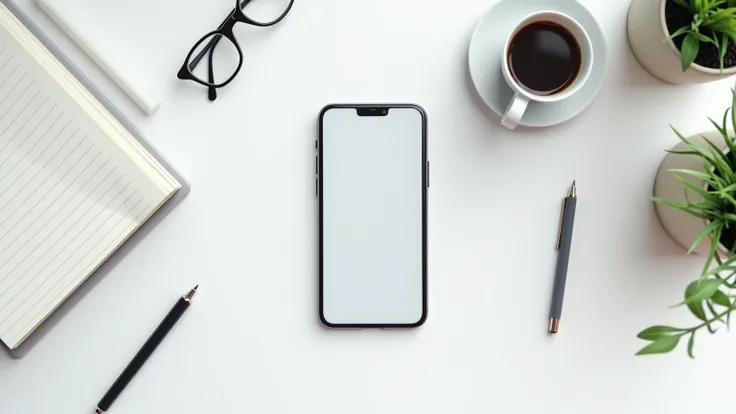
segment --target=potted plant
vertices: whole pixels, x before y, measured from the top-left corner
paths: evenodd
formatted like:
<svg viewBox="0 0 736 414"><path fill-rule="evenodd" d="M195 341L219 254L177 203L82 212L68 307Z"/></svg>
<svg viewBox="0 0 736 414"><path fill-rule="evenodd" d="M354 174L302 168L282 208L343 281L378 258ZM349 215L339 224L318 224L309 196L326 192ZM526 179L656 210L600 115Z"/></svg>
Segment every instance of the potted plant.
<svg viewBox="0 0 736 414"><path fill-rule="evenodd" d="M690 327L652 326L639 333L638 337L650 342L638 354L666 353L674 349L680 341L688 338L687 353L692 357L696 332L707 330L714 334L716 325L729 323L731 314L736 308L736 301L732 289L736 289L736 196L736 145L728 124L736 130L736 92L733 92L732 109L726 111L721 124L711 120L716 130L687 138L672 128L682 141L666 157L659 169L655 182L654 194L657 214L664 228L675 241L692 252L702 253L706 259L700 277L686 287L683 303L698 320Z"/></svg>
<svg viewBox="0 0 736 414"><path fill-rule="evenodd" d="M631 48L638 61L653 75L667 82L678 84L688 84L708 82L736 74L736 0L632 0L628 16L628 35Z"/></svg>

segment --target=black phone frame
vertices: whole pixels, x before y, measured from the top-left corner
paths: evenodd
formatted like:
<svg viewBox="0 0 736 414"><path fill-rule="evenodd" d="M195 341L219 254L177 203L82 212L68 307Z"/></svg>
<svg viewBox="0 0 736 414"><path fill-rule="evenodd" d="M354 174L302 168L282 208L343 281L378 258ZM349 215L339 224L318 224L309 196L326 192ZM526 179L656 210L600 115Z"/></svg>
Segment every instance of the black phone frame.
<svg viewBox="0 0 736 414"><path fill-rule="evenodd" d="M317 167L315 184L319 207L318 211L319 219L319 317L322 324L329 328L354 329L363 329L367 328L388 329L415 328L424 324L428 316L428 214L429 162L427 152L428 121L426 112L421 106L414 104L331 104L324 107L319 113L319 135L315 145L318 156L316 162ZM323 146L324 116L330 109L347 109L354 109L363 116L380 116L385 115L392 109L408 108L417 110L421 114L422 131L422 229L422 314L417 322L406 324L338 324L327 321L324 313L323 264L324 252L323 245L324 241L323 228L323 191L321 178L323 170Z"/></svg>

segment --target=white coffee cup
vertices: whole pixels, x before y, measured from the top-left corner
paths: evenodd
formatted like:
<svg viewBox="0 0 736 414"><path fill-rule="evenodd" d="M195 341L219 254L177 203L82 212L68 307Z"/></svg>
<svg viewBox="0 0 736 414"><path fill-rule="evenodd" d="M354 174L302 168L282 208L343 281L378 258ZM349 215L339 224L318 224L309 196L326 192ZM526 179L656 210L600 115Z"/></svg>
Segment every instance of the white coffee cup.
<svg viewBox="0 0 736 414"><path fill-rule="evenodd" d="M594 56L591 42L585 29L573 18L565 14L552 11L540 11L526 16L516 25L509 35L505 43L502 60L502 71L507 83L515 93L501 121L502 125L513 130L519 123L530 102L548 103L561 101L570 97L580 90L589 77L592 69ZM562 91L546 95L536 94L520 85L513 77L509 65L509 53L511 44L517 33L529 25L538 22L550 22L565 28L574 38L580 48L581 58L581 65L575 80Z"/></svg>

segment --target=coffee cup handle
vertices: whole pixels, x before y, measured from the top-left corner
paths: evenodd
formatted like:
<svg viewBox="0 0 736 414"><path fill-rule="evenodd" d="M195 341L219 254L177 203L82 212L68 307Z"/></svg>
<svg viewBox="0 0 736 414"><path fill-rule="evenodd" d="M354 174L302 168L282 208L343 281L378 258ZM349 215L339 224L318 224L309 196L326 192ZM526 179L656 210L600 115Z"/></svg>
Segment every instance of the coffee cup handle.
<svg viewBox="0 0 736 414"><path fill-rule="evenodd" d="M529 100L523 95L517 92L509 104L505 113L501 120L501 124L508 129L515 129L518 125L529 104Z"/></svg>

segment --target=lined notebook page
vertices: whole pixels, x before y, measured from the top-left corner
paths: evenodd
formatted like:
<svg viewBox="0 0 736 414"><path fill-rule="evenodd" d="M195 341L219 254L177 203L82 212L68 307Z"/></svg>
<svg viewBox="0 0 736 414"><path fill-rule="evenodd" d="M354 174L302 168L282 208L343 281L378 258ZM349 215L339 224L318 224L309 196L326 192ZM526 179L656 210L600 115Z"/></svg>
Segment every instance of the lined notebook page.
<svg viewBox="0 0 736 414"><path fill-rule="evenodd" d="M16 347L83 282L154 212L180 187L88 93L0 3L0 339L11 349Z"/></svg>

